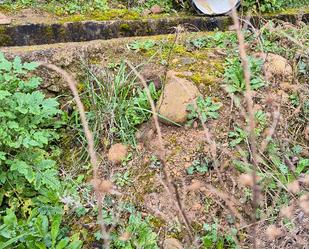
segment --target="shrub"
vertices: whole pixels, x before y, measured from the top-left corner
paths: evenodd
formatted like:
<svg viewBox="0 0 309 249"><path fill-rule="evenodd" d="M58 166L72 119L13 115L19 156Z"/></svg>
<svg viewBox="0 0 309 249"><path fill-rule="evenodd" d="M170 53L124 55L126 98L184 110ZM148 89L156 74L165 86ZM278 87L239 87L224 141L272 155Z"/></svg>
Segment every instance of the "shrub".
<svg viewBox="0 0 309 249"><path fill-rule="evenodd" d="M62 208L59 202L59 198L61 187L56 162L53 158L52 143L58 136L56 129L60 124L55 117L61 114L57 100L53 98L45 98L44 94L36 89L41 84L41 79L37 77L27 77L28 73L37 67L35 63L22 63L18 56L11 63L0 52L0 164L1 168L0 177L0 224L0 248L6 248L12 245L19 245L19 248L50 248L56 245L62 217ZM66 240L60 243L65 246L69 244L69 238L62 238ZM80 244L76 235L73 244ZM65 248L74 248L69 246Z"/></svg>

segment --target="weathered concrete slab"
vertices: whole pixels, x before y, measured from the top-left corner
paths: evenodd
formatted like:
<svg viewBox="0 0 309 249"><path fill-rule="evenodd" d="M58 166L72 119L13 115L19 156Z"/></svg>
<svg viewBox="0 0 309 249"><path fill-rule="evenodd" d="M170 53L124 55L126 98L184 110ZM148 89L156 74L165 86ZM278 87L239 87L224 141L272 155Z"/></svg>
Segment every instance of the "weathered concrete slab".
<svg viewBox="0 0 309 249"><path fill-rule="evenodd" d="M77 22L45 24L34 24L14 25L0 26L0 46L22 46L46 44L69 42L76 42L96 40L101 39L105 40L115 38L138 36L144 36L164 34L174 33L177 26L181 25L185 27L190 31L211 31L216 29L225 30L231 22L230 18L226 17L207 18L205 17L190 17L182 18L172 18L145 20L127 20L105 21L89 21Z"/></svg>
<svg viewBox="0 0 309 249"><path fill-rule="evenodd" d="M232 22L230 17L226 16L216 17L194 17L181 17L154 19L130 20L98 21L90 21L59 23L42 23L26 24L4 25L0 25L0 46L23 46L47 44L73 42L78 42L96 40L100 39L105 40L115 38L167 34L174 33L177 26L182 26L191 32L200 31L227 30L229 26ZM272 16L263 16L263 19L269 19L274 18L294 23L298 21L309 23L309 12L302 15L288 14L280 14ZM257 26L259 22L259 17L252 17L252 22Z"/></svg>

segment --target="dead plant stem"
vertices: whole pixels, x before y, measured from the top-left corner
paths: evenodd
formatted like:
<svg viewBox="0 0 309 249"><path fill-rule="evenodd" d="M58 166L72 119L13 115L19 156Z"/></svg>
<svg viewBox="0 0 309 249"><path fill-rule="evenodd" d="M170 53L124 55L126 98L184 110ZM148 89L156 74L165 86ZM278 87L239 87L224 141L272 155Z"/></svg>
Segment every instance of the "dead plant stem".
<svg viewBox="0 0 309 249"><path fill-rule="evenodd" d="M85 111L84 106L79 96L77 88L77 83L73 76L67 72L56 65L43 62L38 62L38 65L45 67L54 71L60 74L64 79L67 83L74 97L80 116L82 124L88 144L88 151L93 171L93 180L100 181L99 171L99 167L94 145L94 141L92 133L89 127ZM99 222L104 242L104 249L110 249L109 241L109 237L105 226L103 217L102 208L104 196L97 187L93 187L97 198L98 214L98 222Z"/></svg>
<svg viewBox="0 0 309 249"><path fill-rule="evenodd" d="M163 138L159 122L158 116L155 105L150 92L147 84L144 78L129 61L126 61L127 64L140 80L145 90L152 109L153 117L158 136L159 144L159 156L162 163L163 174L164 174L166 186L170 196L175 200L175 202L180 220L182 220L185 225L187 231L191 242L193 241L193 232L188 219L184 210L181 203L177 189L177 187L173 182L167 171L166 166L166 155L163 140Z"/></svg>
<svg viewBox="0 0 309 249"><path fill-rule="evenodd" d="M245 97L246 102L247 106L247 110L249 121L249 125L248 129L249 135L249 141L251 149L252 154L253 169L252 173L253 187L253 196L252 205L254 211L252 215L252 221L256 223L256 211L258 207L259 191L257 180L258 158L257 145L255 133L255 128L256 126L255 121L255 117L253 105L254 105L252 96L250 80L251 77L249 61L246 52L246 48L245 39L241 29L241 25L235 7L232 11L232 16L234 24L234 27L236 31L238 39L239 51L239 55L241 60L244 73L244 78L246 86ZM257 248L256 235L256 225L252 225L253 248L255 249Z"/></svg>

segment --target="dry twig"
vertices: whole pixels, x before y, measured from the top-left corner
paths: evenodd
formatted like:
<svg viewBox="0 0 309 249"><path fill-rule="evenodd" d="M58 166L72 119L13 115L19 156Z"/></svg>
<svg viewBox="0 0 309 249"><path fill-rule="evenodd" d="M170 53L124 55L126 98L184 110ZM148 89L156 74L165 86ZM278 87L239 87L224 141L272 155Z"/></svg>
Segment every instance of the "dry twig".
<svg viewBox="0 0 309 249"><path fill-rule="evenodd" d="M45 67L54 71L60 74L64 79L67 83L74 97L80 116L82 124L88 144L88 152L90 156L91 163L93 171L93 180L92 180L94 188L95 193L97 198L98 212L98 222L99 222L104 242L104 248L110 248L109 241L109 236L106 228L104 223L102 209L103 200L105 195L109 191L111 187L108 181L101 181L99 174L99 167L96 153L94 147L94 141L92 133L89 127L84 108L83 104L79 96L77 88L76 89L77 84L76 80L69 73L53 64L42 62L38 62L38 65Z"/></svg>

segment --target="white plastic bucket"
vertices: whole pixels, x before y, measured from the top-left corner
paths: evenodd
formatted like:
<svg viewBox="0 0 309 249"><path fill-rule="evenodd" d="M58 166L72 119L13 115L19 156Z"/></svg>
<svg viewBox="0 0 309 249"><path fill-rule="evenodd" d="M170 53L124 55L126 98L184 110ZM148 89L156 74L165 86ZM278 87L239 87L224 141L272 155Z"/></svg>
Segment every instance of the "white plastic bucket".
<svg viewBox="0 0 309 249"><path fill-rule="evenodd" d="M220 15L225 14L231 11L234 7L238 7L240 3L240 0L191 0L192 4L197 10L199 12L202 14L209 15Z"/></svg>

